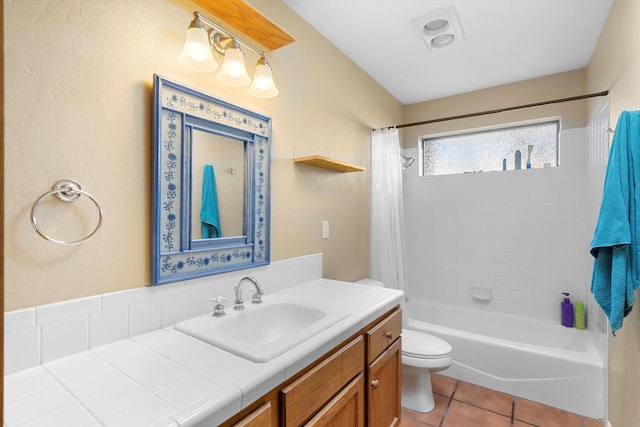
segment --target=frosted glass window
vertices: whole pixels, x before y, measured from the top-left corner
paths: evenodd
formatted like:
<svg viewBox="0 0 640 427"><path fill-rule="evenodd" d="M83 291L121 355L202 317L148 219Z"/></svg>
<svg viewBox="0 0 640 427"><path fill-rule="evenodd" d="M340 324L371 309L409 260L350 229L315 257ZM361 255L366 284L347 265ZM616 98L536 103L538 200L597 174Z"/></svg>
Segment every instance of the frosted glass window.
<svg viewBox="0 0 640 427"><path fill-rule="evenodd" d="M558 143L559 125L558 121L547 122L467 133L462 133L440 137L422 139L423 161L423 175L439 175L496 171L502 171L504 162L507 170L515 170L515 161L516 151L520 150L522 170L527 168L528 146L532 144L531 159L531 168L541 168L547 166L558 167Z"/></svg>

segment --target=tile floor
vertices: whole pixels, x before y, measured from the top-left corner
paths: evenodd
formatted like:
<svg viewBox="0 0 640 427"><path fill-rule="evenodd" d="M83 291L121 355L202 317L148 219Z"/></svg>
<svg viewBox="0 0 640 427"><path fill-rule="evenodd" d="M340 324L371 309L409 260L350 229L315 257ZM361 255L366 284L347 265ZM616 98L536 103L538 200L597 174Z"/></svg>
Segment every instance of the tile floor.
<svg viewBox="0 0 640 427"><path fill-rule="evenodd" d="M431 376L436 406L434 410L427 414L418 413L403 408L401 427L559 427L603 427L603 423L599 421L503 393L441 375L436 374Z"/></svg>

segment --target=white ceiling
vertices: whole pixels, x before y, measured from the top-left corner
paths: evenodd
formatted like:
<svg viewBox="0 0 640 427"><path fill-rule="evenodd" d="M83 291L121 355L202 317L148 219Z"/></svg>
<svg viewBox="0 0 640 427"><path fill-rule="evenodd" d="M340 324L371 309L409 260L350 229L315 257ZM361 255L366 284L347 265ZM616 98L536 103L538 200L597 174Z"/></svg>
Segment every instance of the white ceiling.
<svg viewBox="0 0 640 427"><path fill-rule="evenodd" d="M613 0L325 0L283 0L354 62L403 104L410 104L586 67L595 47ZM419 39L411 21L450 6L454 7L464 35L464 43L429 52Z"/></svg>

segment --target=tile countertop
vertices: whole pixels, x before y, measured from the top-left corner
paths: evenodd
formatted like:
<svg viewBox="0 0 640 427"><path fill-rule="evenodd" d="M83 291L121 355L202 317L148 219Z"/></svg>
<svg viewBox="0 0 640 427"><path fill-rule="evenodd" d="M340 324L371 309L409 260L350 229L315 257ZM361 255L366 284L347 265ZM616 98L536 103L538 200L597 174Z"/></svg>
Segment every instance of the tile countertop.
<svg viewBox="0 0 640 427"><path fill-rule="evenodd" d="M347 317L310 339L266 363L255 363L239 357L174 330L172 326L117 341L5 376L4 381L4 427L40 426L91 427L97 426L140 427L216 426L248 406L260 397L294 375L400 302L403 297L402 291L323 279L318 279L274 293L272 297L350 313ZM269 303L270 295L265 295L264 302Z"/></svg>

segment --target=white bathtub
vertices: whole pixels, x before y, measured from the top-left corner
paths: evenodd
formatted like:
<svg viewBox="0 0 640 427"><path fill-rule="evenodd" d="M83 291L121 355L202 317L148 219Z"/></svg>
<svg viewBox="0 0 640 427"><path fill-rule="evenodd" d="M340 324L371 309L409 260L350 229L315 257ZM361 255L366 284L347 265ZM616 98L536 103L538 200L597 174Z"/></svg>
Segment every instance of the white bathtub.
<svg viewBox="0 0 640 427"><path fill-rule="evenodd" d="M411 301L406 308L407 327L435 335L447 341L453 348L453 365L442 374L593 418L603 419L605 414L605 367L587 331L570 328L520 317L450 305Z"/></svg>

